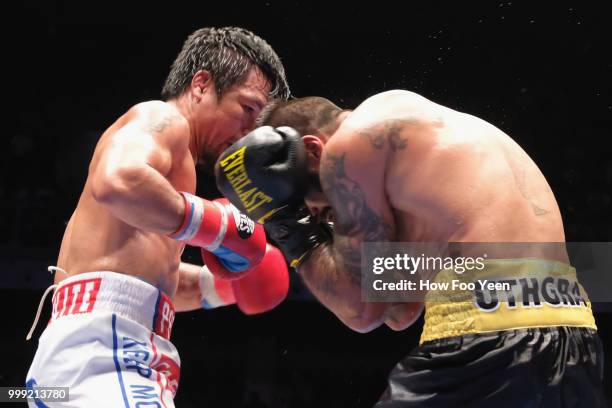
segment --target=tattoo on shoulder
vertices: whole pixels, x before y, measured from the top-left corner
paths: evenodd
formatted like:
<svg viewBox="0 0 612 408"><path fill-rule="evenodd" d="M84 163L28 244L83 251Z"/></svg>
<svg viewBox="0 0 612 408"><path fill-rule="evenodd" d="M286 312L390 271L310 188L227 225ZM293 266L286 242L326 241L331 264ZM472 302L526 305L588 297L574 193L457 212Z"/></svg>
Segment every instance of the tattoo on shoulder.
<svg viewBox="0 0 612 408"><path fill-rule="evenodd" d="M148 125L147 130L151 132L157 133L161 132L167 128L177 117L177 113L168 113L151 121Z"/></svg>
<svg viewBox="0 0 612 408"><path fill-rule="evenodd" d="M390 147L393 152L404 149L407 145L406 139L401 134L407 124L411 124L413 122L409 120L403 120L395 119L393 120L388 120L381 123L362 130L360 134L367 139L368 139L374 149L380 150L385 146L385 142L388 142Z"/></svg>
<svg viewBox="0 0 612 408"><path fill-rule="evenodd" d="M323 189L334 204L335 222L335 228L341 238L334 240L335 255L345 266L353 283L359 283L361 271L361 242L387 241L392 233L392 228L382 215L370 207L366 201L364 193L359 184L346 175L345 168L345 153L338 155L328 155L321 167L321 178Z"/></svg>

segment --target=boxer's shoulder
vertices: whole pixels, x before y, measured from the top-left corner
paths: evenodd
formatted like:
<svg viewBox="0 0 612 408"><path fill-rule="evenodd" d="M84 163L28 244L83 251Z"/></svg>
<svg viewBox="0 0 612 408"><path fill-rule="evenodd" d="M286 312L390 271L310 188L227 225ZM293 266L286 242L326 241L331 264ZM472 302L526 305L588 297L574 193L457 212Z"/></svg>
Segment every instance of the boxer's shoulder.
<svg viewBox="0 0 612 408"><path fill-rule="evenodd" d="M391 130L395 132L402 131L408 127L427 125L431 122L432 114L435 104L418 94L404 90L391 90L371 96L364 101L353 111L348 115L336 133L343 134L365 132L377 129L377 131Z"/></svg>
<svg viewBox="0 0 612 408"><path fill-rule="evenodd" d="M363 101L354 112L363 114L363 111L372 112L379 112L379 115L392 115L396 108L400 108L405 111L406 107L418 108L424 108L434 103L419 94L405 90L397 89L383 92L371 96Z"/></svg>
<svg viewBox="0 0 612 408"><path fill-rule="evenodd" d="M146 127L149 132L158 133L168 130L174 130L183 131L188 130L189 126L187 120L174 105L160 100L153 100L140 103L132 107L133 114L132 118Z"/></svg>
<svg viewBox="0 0 612 408"><path fill-rule="evenodd" d="M178 149L183 150L188 147L189 124L187 120L174 105L163 101L155 100L138 103L131 107L118 124L121 131L115 133L116 138L126 136L132 139L138 135L146 139L152 138L156 144L163 146L172 150Z"/></svg>

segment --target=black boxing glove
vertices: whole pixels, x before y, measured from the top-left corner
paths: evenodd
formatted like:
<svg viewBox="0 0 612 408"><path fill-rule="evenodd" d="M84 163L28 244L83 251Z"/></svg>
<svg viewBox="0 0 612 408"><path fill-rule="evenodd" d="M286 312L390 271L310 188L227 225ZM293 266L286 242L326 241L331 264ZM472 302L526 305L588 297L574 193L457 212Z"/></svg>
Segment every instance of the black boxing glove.
<svg viewBox="0 0 612 408"><path fill-rule="evenodd" d="M295 268L302 262L313 249L322 243L331 240L331 228L326 224L313 221L303 199L311 181L309 177L306 150L298 132L290 127L280 127L275 129L269 126L265 126L256 129L235 143L222 153L215 166L216 184L221 193L231 201L234 205L259 223L263 223L270 237L282 251L290 265Z"/></svg>
<svg viewBox="0 0 612 408"><path fill-rule="evenodd" d="M297 203L285 206L268 219L264 225L266 231L283 253L290 266L297 269L300 264L307 259L308 255L318 246L332 241L332 224L323 222L316 222L305 205Z"/></svg>
<svg viewBox="0 0 612 408"><path fill-rule="evenodd" d="M275 129L269 126L263 126L254 130L236 142L223 152L217 161L215 167L216 184L221 193L227 198L240 210L257 222L262 224L277 211L288 204L302 201L308 186L308 170L306 150L298 132L290 127L280 127Z"/></svg>

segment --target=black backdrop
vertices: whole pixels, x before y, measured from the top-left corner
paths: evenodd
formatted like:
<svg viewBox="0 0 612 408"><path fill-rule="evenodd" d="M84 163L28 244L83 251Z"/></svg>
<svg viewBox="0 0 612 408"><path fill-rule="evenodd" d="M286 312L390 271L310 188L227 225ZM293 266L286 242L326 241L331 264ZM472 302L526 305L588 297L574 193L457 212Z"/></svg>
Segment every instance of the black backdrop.
<svg viewBox="0 0 612 408"><path fill-rule="evenodd" d="M349 109L376 92L398 88L413 90L441 104L482 117L509 133L539 164L558 198L569 241L610 241L612 236L612 146L609 142L612 125L612 41L605 9L580 3L508 2L395 2L314 4L305 1L225 2L72 2L55 0L15 4L5 14L3 50L4 132L0 195L2 209L0 217L0 305L7 316L1 350L0 385L20 385L37 344L23 342L41 292L50 281L44 266L54 263L63 229L84 183L88 161L98 136L116 117L138 101L157 98L167 70L187 35L197 28L209 25L239 25L260 34L275 48L285 64L294 96L323 95ZM177 399L178 406L319 407L369 407L384 389L386 375L398 359L417 343L418 327L398 334L383 328L366 335L351 333L315 302L295 282L290 300L268 315L248 318L233 309L177 315L173 339L183 358L182 380ZM611 315L600 312L597 317L604 341L612 339ZM199 187L210 193L205 181Z"/></svg>

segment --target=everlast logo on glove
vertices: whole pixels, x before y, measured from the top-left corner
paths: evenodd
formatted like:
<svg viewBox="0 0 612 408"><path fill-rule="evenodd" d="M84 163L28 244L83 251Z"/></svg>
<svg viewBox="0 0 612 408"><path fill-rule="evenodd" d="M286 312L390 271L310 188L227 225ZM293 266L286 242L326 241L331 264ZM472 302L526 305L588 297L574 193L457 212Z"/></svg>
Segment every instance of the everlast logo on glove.
<svg viewBox="0 0 612 408"><path fill-rule="evenodd" d="M250 214L263 204L273 202L272 198L256 188L247 173L244 161L246 146L244 146L218 162L218 166L223 172L240 201L244 209Z"/></svg>
<svg viewBox="0 0 612 408"><path fill-rule="evenodd" d="M263 223L266 230L292 267L297 268L316 247L331 240L330 225L313 221L304 202L304 197L309 188L318 188L318 174L313 182L308 166L306 147L299 133L290 127L279 127L261 126L239 140L222 153L215 165L215 176L218 189L229 201L259 223ZM310 222L303 222L306 217Z"/></svg>
<svg viewBox="0 0 612 408"><path fill-rule="evenodd" d="M241 238L246 239L250 237L254 233L255 227L255 222L242 213L237 209L233 206L231 206L235 222L237 228L238 234Z"/></svg>

